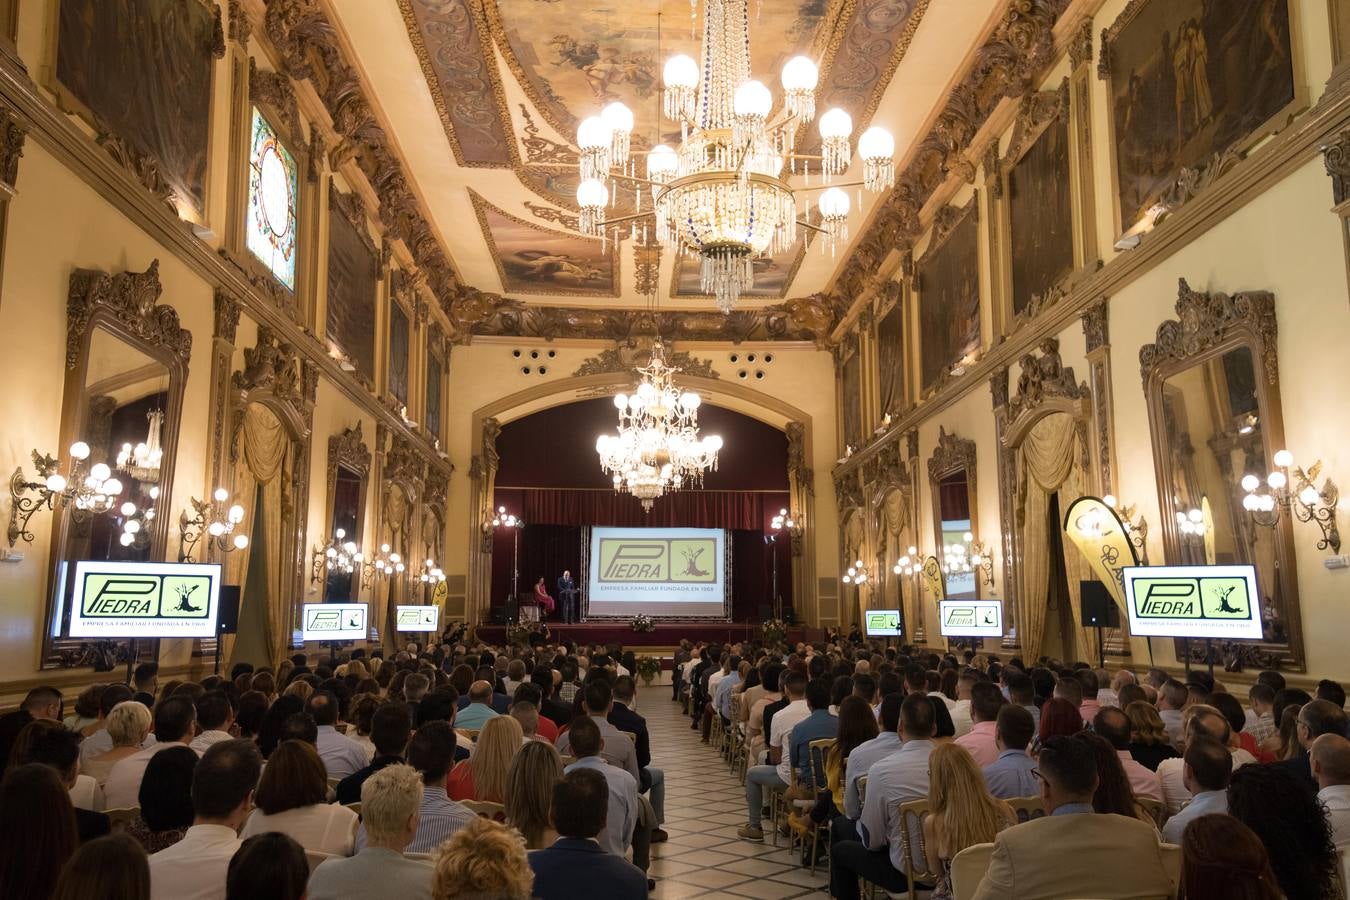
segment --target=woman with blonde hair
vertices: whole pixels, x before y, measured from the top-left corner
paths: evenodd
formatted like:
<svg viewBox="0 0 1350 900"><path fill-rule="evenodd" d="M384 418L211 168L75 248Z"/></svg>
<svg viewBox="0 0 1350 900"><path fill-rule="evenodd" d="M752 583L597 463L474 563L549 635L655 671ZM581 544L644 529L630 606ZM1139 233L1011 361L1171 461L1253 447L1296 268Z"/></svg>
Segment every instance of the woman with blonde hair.
<svg viewBox="0 0 1350 900"><path fill-rule="evenodd" d="M1144 701L1133 701L1126 706L1124 711L1130 722L1131 738L1127 748L1134 760L1152 771L1156 771L1161 762L1180 755L1172 745L1160 715L1153 705Z"/></svg>
<svg viewBox="0 0 1350 900"><path fill-rule="evenodd" d="M524 740L523 731L518 721L512 716L498 716L487 721L481 731L470 758L457 764L451 771L447 780L447 791L450 798L457 801L482 801L502 803L506 795L507 777L516 753L521 749Z"/></svg>
<svg viewBox="0 0 1350 900"><path fill-rule="evenodd" d="M993 842L998 832L1016 823L1015 813L1007 803L990 796L980 768L966 749L958 744L941 744L934 749L929 758L930 787L929 792L930 812L922 821L928 871L940 875L931 900L951 900L950 862L961 851L976 844Z"/></svg>
<svg viewBox="0 0 1350 900"><path fill-rule="evenodd" d="M116 704L105 719L105 726L112 741L112 748L82 763L81 768L84 774L91 775L100 786L105 782L112 767L115 763L138 752L151 729L152 719L150 710L139 701L129 700Z"/></svg>
<svg viewBox="0 0 1350 900"><path fill-rule="evenodd" d="M288 685L282 696L290 696L298 698L303 702L307 702L314 692L314 688L308 681L302 680L297 680Z"/></svg>
<svg viewBox="0 0 1350 900"><path fill-rule="evenodd" d="M551 745L542 741L529 741L517 752L509 768L505 788L505 821L516 828L525 837L527 849L534 850L548 848L559 837L550 822L549 811L554 785L564 776L560 753Z"/></svg>
<svg viewBox="0 0 1350 900"><path fill-rule="evenodd" d="M476 816L473 821L459 830L443 844L435 859L432 886L432 900L454 900L458 898L491 898L495 900L530 900L533 892L534 875L528 861L525 844L520 835L509 826Z"/></svg>

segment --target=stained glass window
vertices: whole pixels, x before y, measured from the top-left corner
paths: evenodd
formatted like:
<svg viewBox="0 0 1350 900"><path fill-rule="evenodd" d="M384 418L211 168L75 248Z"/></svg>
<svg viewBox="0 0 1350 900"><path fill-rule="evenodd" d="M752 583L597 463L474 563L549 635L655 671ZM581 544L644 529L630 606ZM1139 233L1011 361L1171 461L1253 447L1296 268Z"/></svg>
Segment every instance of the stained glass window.
<svg viewBox="0 0 1350 900"><path fill-rule="evenodd" d="M276 132L256 108L252 112L250 135L248 212L245 229L247 247L273 274L289 290L295 289L298 174L295 158L282 143Z"/></svg>

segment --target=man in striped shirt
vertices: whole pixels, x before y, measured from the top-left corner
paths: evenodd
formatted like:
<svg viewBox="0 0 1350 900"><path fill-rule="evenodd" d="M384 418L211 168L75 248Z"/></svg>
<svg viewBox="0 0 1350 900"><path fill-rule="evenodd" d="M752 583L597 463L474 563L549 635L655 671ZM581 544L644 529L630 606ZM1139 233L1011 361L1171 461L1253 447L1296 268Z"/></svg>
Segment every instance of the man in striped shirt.
<svg viewBox="0 0 1350 900"><path fill-rule="evenodd" d="M456 740L453 729L447 721L438 720L425 723L417 731L409 744L407 754L408 762L421 774L423 781L423 793L416 832L412 840L405 848L405 852L424 853L433 851L457 831L473 821L475 814L461 804L449 799L446 788L446 778L454 759ZM358 852L366 846L367 836L363 825L357 834L356 847Z"/></svg>

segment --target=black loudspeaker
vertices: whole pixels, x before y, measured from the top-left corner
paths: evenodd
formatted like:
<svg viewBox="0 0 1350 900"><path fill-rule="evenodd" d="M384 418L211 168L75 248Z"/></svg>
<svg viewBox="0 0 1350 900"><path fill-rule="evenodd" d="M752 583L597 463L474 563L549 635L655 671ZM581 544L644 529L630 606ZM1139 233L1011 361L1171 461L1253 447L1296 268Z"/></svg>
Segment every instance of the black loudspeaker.
<svg viewBox="0 0 1350 900"><path fill-rule="evenodd" d="M509 596L504 607L504 612L505 622L513 622L518 621L518 602L517 598L513 596Z"/></svg>
<svg viewBox="0 0 1350 900"><path fill-rule="evenodd" d="M237 634L241 591L239 585L222 585L220 589L218 610L217 629L217 634Z"/></svg>
<svg viewBox="0 0 1350 900"><path fill-rule="evenodd" d="M505 608L501 606L492 606L489 612L489 624L496 625L505 625L507 621Z"/></svg>
<svg viewBox="0 0 1350 900"><path fill-rule="evenodd" d="M1113 599L1103 583L1084 579L1080 584L1080 614L1083 627L1097 627L1118 628L1120 624L1119 611Z"/></svg>

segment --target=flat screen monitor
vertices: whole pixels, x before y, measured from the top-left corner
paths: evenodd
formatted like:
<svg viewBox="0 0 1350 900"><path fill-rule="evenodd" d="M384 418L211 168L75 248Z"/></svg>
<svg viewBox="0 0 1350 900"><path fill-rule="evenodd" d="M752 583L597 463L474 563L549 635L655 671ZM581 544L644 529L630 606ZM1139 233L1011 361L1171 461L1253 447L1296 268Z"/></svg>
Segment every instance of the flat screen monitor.
<svg viewBox="0 0 1350 900"><path fill-rule="evenodd" d="M865 632L867 636L876 637L893 637L902 636L901 611L896 608L891 610L866 610L864 614L865 620Z"/></svg>
<svg viewBox="0 0 1350 900"><path fill-rule="evenodd" d="M397 632L435 632L439 630L439 608L435 606L399 605L396 609L396 616Z"/></svg>
<svg viewBox="0 0 1350 900"><path fill-rule="evenodd" d="M186 638L215 636L219 604L221 569L219 564L77 561L75 565L69 636L96 638Z"/></svg>
<svg viewBox="0 0 1350 900"><path fill-rule="evenodd" d="M940 632L943 636L954 637L1001 637L1003 633L1002 614L1002 603L997 600L942 600L940 604Z"/></svg>
<svg viewBox="0 0 1350 900"><path fill-rule="evenodd" d="M302 615L302 640L307 641L329 641L362 640L368 638L367 604L312 603L303 604Z"/></svg>
<svg viewBox="0 0 1350 900"><path fill-rule="evenodd" d="M1235 639L1261 639L1263 635L1255 567L1251 565L1216 565L1212 566L1153 566L1127 567L1122 569L1131 633L1142 636Z"/></svg>

